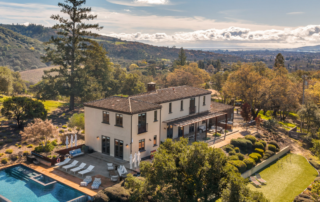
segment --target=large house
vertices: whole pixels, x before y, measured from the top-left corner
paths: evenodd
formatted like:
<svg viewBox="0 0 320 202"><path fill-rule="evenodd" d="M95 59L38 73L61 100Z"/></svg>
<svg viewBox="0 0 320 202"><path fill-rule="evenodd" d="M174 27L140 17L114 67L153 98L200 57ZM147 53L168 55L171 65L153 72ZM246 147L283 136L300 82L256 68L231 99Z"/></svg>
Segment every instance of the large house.
<svg viewBox="0 0 320 202"><path fill-rule="evenodd" d="M130 155L140 151L142 158L150 156L150 153L156 150L161 142L168 138L175 139L196 132L201 125L207 128L219 124L220 122L233 121L233 108L232 106L211 102L211 92L204 89L186 86L173 87L155 90L155 83L148 83L148 92L127 97L114 96L103 99L85 103L85 127L86 131L85 138L85 144L97 151L129 162ZM194 135L195 140L198 136Z"/></svg>

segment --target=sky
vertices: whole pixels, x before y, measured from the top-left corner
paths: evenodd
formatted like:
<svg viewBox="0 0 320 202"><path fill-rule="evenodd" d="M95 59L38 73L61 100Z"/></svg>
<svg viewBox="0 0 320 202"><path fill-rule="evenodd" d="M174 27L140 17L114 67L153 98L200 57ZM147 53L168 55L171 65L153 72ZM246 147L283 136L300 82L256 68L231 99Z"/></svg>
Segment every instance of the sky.
<svg viewBox="0 0 320 202"><path fill-rule="evenodd" d="M320 45L320 14L318 10L320 6L320 0L194 0L87 0L85 6L92 7L92 13L99 15L95 22L104 27L99 33L105 35L120 38L124 40L137 41L159 46L170 46L200 49L260 49L291 48ZM57 23L49 18L53 14L59 14L60 8L56 5L64 0L0 0L0 23L7 24L15 23L22 24L35 23L49 27Z"/></svg>

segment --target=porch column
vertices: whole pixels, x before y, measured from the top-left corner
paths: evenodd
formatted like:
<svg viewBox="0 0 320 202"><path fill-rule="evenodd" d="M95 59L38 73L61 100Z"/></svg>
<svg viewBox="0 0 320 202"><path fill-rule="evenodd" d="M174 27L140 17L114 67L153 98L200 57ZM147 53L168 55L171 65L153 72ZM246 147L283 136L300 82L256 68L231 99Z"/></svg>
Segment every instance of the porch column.
<svg viewBox="0 0 320 202"><path fill-rule="evenodd" d="M183 139L184 137L184 127L183 125L182 135L183 133Z"/></svg>
<svg viewBox="0 0 320 202"><path fill-rule="evenodd" d="M227 114L225 114L225 124L226 122L225 127L225 133L224 140L226 138L226 134L227 126Z"/></svg>
<svg viewBox="0 0 320 202"><path fill-rule="evenodd" d="M206 128L205 135L205 139L207 139L207 135L208 127L207 121L209 120L206 120Z"/></svg>
<svg viewBox="0 0 320 202"><path fill-rule="evenodd" d="M197 121L195 124L195 137L194 141L196 142L196 138L197 128Z"/></svg>
<svg viewBox="0 0 320 202"><path fill-rule="evenodd" d="M217 116L216 118L216 122L215 126L216 124L216 129L215 133L217 133L217 122L218 124L217 120Z"/></svg>

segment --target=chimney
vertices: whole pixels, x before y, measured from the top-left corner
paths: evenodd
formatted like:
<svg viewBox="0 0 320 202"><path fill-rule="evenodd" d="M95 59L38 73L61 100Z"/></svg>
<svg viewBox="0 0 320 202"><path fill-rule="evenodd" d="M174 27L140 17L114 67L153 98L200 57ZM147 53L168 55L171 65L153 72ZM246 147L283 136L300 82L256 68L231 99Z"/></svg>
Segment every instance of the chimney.
<svg viewBox="0 0 320 202"><path fill-rule="evenodd" d="M157 85L153 82L151 82L147 84L147 90L148 92L155 91L156 90L155 86Z"/></svg>

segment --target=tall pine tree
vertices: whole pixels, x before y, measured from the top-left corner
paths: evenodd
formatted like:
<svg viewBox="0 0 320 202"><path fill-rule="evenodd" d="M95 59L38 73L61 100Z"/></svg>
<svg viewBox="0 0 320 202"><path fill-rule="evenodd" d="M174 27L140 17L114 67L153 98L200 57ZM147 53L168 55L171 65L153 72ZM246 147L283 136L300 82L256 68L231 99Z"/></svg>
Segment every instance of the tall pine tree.
<svg viewBox="0 0 320 202"><path fill-rule="evenodd" d="M73 111L74 107L75 97L78 97L81 93L81 76L81 66L85 60L85 53L88 46L92 41L87 37L96 37L99 35L90 31L103 29L97 24L85 24L84 21L94 20L98 16L90 14L92 8L86 7L82 7L86 2L86 0L65 0L64 3L59 3L58 6L62 8L61 12L69 17L65 18L59 15L52 15L51 19L59 21L59 23L53 26L52 29L57 30L57 37L53 37L46 43L47 45L51 44L55 46L54 48L48 47L46 50L46 55L42 58L44 62L51 62L59 67L46 72L44 78L52 78L51 73L58 73L54 78L60 83L58 91L62 95L70 97L70 104L69 109Z"/></svg>
<svg viewBox="0 0 320 202"><path fill-rule="evenodd" d="M183 48L184 47L181 47L178 58L176 61L176 64L182 66L186 65L186 61L187 57L186 58L185 52Z"/></svg>

